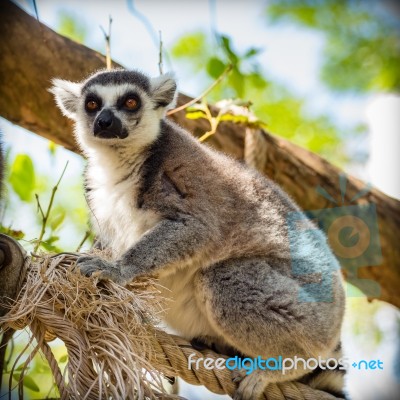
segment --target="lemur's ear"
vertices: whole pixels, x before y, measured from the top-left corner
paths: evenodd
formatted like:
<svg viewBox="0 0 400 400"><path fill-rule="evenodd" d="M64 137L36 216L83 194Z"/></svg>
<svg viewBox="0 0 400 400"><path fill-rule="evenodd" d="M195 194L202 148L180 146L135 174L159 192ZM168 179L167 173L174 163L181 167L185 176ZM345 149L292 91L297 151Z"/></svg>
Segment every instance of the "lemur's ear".
<svg viewBox="0 0 400 400"><path fill-rule="evenodd" d="M175 107L177 90L177 86L176 82L172 73L167 73L155 78L151 78L151 86L152 98L156 105L156 109L160 107L169 109Z"/></svg>
<svg viewBox="0 0 400 400"><path fill-rule="evenodd" d="M60 108L64 115L72 119L75 119L78 105L78 100L81 94L81 84L65 80L57 79L53 79L52 82L53 86L49 90L54 96L57 104L59 108Z"/></svg>

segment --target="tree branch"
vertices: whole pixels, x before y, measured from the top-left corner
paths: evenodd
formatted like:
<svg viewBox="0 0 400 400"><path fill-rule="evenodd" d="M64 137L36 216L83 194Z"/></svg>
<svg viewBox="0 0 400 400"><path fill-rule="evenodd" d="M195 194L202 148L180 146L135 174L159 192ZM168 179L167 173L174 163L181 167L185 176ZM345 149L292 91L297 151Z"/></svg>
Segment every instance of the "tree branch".
<svg viewBox="0 0 400 400"><path fill-rule="evenodd" d="M0 6L2 21L0 28L0 52L2 59L0 66L0 115L14 123L53 141L73 151L78 150L72 134L71 125L55 106L52 96L45 90L50 87L50 80L54 77L73 80L80 80L90 73L104 66L104 56L57 34L21 10L10 1L1 1ZM324 209L334 206L315 189L320 186L324 188L334 197L340 198L339 175L341 171L318 156L285 140L261 131L262 138L266 142L267 162L261 171L279 184L306 210ZM400 202L373 188L366 195L353 201L353 197L365 187L364 183L349 176L344 202L359 205L371 203L376 204L383 262L376 266L367 266L346 271L350 276L375 280L381 287L380 299L400 307L400 247L398 243L400 235ZM208 144L239 159L243 159L245 127L226 122L221 122L215 135L209 138ZM202 119L194 120L185 119L185 111L178 111L170 117L198 137L209 130L208 122ZM187 103L192 99L180 94L178 104L182 105ZM217 115L218 111L211 106L212 115Z"/></svg>

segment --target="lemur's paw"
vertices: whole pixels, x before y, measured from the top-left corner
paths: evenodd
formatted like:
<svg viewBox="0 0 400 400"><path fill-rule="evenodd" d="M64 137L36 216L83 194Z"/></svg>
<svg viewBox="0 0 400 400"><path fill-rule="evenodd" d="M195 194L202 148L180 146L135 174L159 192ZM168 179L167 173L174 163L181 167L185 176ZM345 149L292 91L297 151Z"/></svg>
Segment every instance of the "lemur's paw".
<svg viewBox="0 0 400 400"><path fill-rule="evenodd" d="M100 279L109 279L114 281L118 283L123 283L120 269L116 265L111 262L105 260L95 256L80 256L77 261L77 265L83 275L90 276L98 272L98 274Z"/></svg>
<svg viewBox="0 0 400 400"><path fill-rule="evenodd" d="M233 400L258 400L262 398L265 389L268 383L265 373L263 371L255 370L248 375L246 369L237 369L232 371L232 380L239 385L233 395Z"/></svg>

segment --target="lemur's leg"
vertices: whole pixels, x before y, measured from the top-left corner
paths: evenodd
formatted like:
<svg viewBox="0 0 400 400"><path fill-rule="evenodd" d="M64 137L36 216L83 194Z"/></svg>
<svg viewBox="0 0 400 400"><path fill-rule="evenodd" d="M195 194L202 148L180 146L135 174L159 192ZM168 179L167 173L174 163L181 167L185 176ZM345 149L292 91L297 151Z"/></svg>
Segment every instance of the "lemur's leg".
<svg viewBox="0 0 400 400"><path fill-rule="evenodd" d="M334 290L334 298L338 300L329 303L315 302L303 302L299 300L298 291L301 285L295 279L280 274L277 261L270 262L260 259L239 259L222 262L207 269L199 275L196 295L199 302L206 308L205 312L214 328L227 342L240 353L252 357L260 356L264 359L271 357L293 358L297 356L306 359L324 357L332 351L339 339L343 306L341 289ZM273 371L260 371L244 376L236 373L235 377L241 380L235 398L253 400L260 397L268 383L298 379L310 371L301 368L288 370L283 374L281 370ZM336 288L337 279L332 279ZM283 264L281 271L288 268ZM242 298L241 293L246 294Z"/></svg>

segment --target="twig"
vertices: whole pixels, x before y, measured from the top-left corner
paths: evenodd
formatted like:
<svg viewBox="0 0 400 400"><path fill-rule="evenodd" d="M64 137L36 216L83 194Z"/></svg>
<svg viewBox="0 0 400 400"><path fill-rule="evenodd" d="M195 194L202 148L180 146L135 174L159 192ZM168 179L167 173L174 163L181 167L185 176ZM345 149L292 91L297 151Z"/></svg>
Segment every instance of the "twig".
<svg viewBox="0 0 400 400"><path fill-rule="evenodd" d="M178 107L167 112L167 115L171 115L179 111L183 110L201 100L216 86L219 84L232 69L232 65L230 63L221 74L205 91L195 98L188 102Z"/></svg>
<svg viewBox="0 0 400 400"><path fill-rule="evenodd" d="M207 104L203 112L206 114L206 118L209 122L211 127L211 130L203 134L199 139L200 143L204 141L209 137L216 133L220 120L222 114L221 113L221 109L219 112L217 116L213 117Z"/></svg>
<svg viewBox="0 0 400 400"><path fill-rule="evenodd" d="M163 32L159 31L159 62L158 64L159 68L159 72L161 76L163 73L163 53L162 55L163 50L162 33Z"/></svg>
<svg viewBox="0 0 400 400"><path fill-rule="evenodd" d="M39 18L37 5L36 0L33 0L33 6L36 18L38 22L40 22Z"/></svg>
<svg viewBox="0 0 400 400"><path fill-rule="evenodd" d="M214 134L215 134L216 130L217 129L213 129L207 132L199 138L199 141L202 142L204 141Z"/></svg>
<svg viewBox="0 0 400 400"><path fill-rule="evenodd" d="M54 187L53 187L48 207L45 214L44 214L42 209L40 207L42 214L42 225L40 234L35 247L33 251L36 254L38 250L42 241L46 230L46 226L50 215L51 209L53 205L55 194L62 179L68 165L68 160L61 175L58 181ZM39 205L39 199L37 195L36 196Z"/></svg>
<svg viewBox="0 0 400 400"><path fill-rule="evenodd" d="M12 337L15 332L16 331L12 328L8 328L7 330L3 331L3 334L0 346L0 390L1 392L1 388L3 379L3 373L5 373L6 367L9 361L5 361L5 356L8 343L12 340Z"/></svg>
<svg viewBox="0 0 400 400"><path fill-rule="evenodd" d="M102 31L103 32L106 44L106 66L107 70L111 70L112 65L111 56L111 31L112 19L111 15L109 15L109 19L108 34L107 34L102 26L100 26L100 28Z"/></svg>
<svg viewBox="0 0 400 400"><path fill-rule="evenodd" d="M76 250L76 252L79 252L81 249L86 240L88 239L91 233L90 231L86 231L84 236L80 243L79 244Z"/></svg>
<svg viewBox="0 0 400 400"><path fill-rule="evenodd" d="M39 210L42 216L42 219L46 218L45 217L43 210L40 203L38 194L35 193L35 196L38 208L38 212Z"/></svg>

